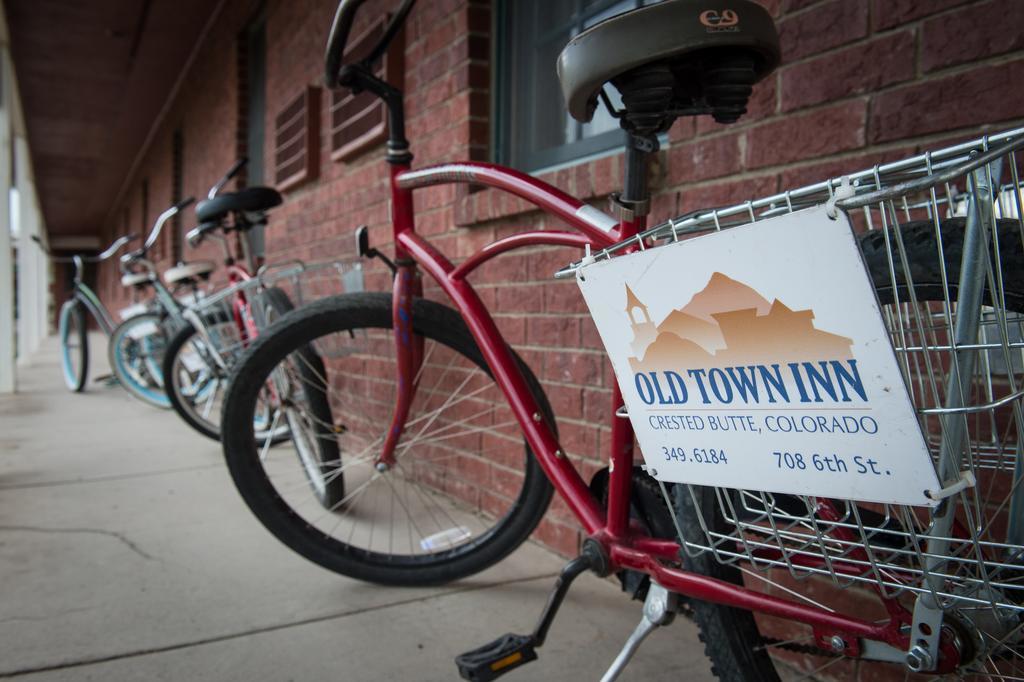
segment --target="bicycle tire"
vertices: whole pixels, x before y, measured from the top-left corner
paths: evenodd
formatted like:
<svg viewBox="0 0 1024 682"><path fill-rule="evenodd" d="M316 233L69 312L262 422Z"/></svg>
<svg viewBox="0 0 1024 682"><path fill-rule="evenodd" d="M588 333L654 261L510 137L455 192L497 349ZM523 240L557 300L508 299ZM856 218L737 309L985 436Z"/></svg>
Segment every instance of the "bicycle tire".
<svg viewBox="0 0 1024 682"><path fill-rule="evenodd" d="M163 376L168 378L165 388L170 406L186 424L199 433L215 441L220 441L220 428L219 423L206 418L195 410L191 397L186 395L180 382L183 361L182 352L196 342L197 331L192 324L186 323L172 338L168 344L163 360L162 369ZM285 292L275 287L260 293L268 302L267 309L280 316L295 309ZM213 327L224 324L234 325L234 320L224 312L207 314L204 318L204 324ZM225 373L215 367L211 373L215 382L227 382L231 370ZM213 411L219 417L220 409ZM213 391L219 391L219 387L215 385Z"/></svg>
<svg viewBox="0 0 1024 682"><path fill-rule="evenodd" d="M61 349L61 365L65 384L70 391L78 393L83 391L87 379L89 359L87 330L85 315L82 304L78 300L71 298L63 304L60 311L58 323L58 333ZM77 342L77 349L73 344Z"/></svg>
<svg viewBox="0 0 1024 682"><path fill-rule="evenodd" d="M508 555L526 539L540 521L551 499L552 487L528 446L522 459L513 453L516 470L514 498L503 515L483 532L437 552L421 531L420 548L427 554L415 554L411 528L407 527L410 551L402 555L389 545L387 552L354 546L352 533L344 542L317 526L317 521L289 504L262 464L252 432L252 412L257 394L264 382L297 349L314 346L336 373L332 377L345 376L341 367L345 362L370 362L347 348L332 353L326 342L351 343L393 360L393 354L378 351L381 341L392 339L392 296L387 293L358 293L321 300L283 318L260 337L237 366L224 408L224 450L228 468L242 497L261 523L286 545L304 557L334 572L365 581L390 585L422 585L441 584L479 572ZM433 370L450 353L449 368L458 360L466 363L463 387L472 379L482 392L496 387L481 353L459 313L445 306L418 298L413 305L413 330L427 344L416 397L427 402L445 395L438 384L431 385L424 372ZM546 397L529 368L517 357L518 365L550 424L554 422ZM398 465L389 472L395 476L388 481L397 498L401 484L410 490L422 484ZM361 491L357 486L341 512L347 513L363 501L358 496L377 480L370 464L371 475ZM385 397L380 401L383 426L369 419L371 433L383 432L393 403ZM335 432L346 439L357 430L358 417L334 425ZM372 411L367 402L352 390L348 403ZM357 464L358 456L343 448L350 467ZM436 501L421 489L423 504ZM413 419L409 419L403 438L413 430ZM436 416L451 402L451 398L434 411ZM374 525L371 525L368 545L372 545ZM428 471L431 465L429 457L423 457ZM414 458L409 469L419 466Z"/></svg>
<svg viewBox="0 0 1024 682"><path fill-rule="evenodd" d="M152 406L163 409L171 409L171 403L163 387L162 375L155 375L162 363L163 356L166 351L166 333L162 325L161 316L155 313L144 313L124 320L113 331L108 343L108 359L111 370L121 386L132 396ZM136 327L151 325L154 331L144 331L140 336ZM157 348L149 347L154 340L157 344ZM150 357L155 352L159 357ZM125 355L135 354L133 358Z"/></svg>
<svg viewBox="0 0 1024 682"><path fill-rule="evenodd" d="M712 663L712 672L721 679L739 682L774 682L780 679L752 612L742 609L696 600L690 600L706 655ZM939 244L932 221L916 221L901 225L900 230L916 299L921 302L942 302L946 293L937 255ZM885 305L909 301L909 288L897 247L878 230L858 236L861 251L880 304ZM686 543L702 544L705 540L702 518L712 533L726 533L731 527L721 514L715 488L678 484L673 487L673 500L680 530ZM1007 310L1018 313L1024 312L1024 253L1016 220L1000 220L997 225ZM941 237L949 295L955 300L966 220L961 217L942 221ZM737 565L719 563L709 551L691 557L685 550L682 554L686 570L738 585L743 585L742 573ZM890 252L895 263L895 287L890 269ZM790 496L777 496L777 504L783 499Z"/></svg>
<svg viewBox="0 0 1024 682"><path fill-rule="evenodd" d="M328 374L322 359L311 343L298 348L295 352L300 358L297 369L302 386L301 399L312 416L308 423L302 423L297 409L285 409L286 438L290 438L295 445L303 465L307 480L321 506L329 509L341 503L345 494L345 477L341 469L342 464L340 451L334 438L333 420L327 392L319 387L320 379ZM282 442L282 437L274 438L276 420L272 418L269 427L271 444ZM311 443L304 440L309 429L313 431ZM270 397L265 390L264 406Z"/></svg>

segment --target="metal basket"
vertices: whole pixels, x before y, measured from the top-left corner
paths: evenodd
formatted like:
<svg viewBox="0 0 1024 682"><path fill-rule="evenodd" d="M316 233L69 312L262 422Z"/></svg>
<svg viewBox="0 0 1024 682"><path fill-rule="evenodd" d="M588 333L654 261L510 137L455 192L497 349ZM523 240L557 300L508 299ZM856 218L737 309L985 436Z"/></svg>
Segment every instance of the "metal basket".
<svg viewBox="0 0 1024 682"><path fill-rule="evenodd" d="M821 203L846 212L857 231L878 231L884 240L895 303L885 307L883 316L908 390L929 443L945 501L934 510L896 505L833 501L837 514L821 515L819 498L722 489L715 490L719 519L700 518L704 541L682 542L690 554L710 552L719 562L749 565L763 571L784 569L797 579L823 575L842 587L857 585L877 588L887 598L907 592L927 596L937 610L990 608L996 619L1024 610L1024 428L1024 340L1020 298L1007 296L1024 274L1024 217L1019 151L1024 145L1024 129L1017 129L789 191L719 209L694 211L592 255L597 260L615 257L629 249L649 249L699 233L730 228ZM925 301L902 229L909 221L931 221L941 280ZM964 218L963 235L955 245L949 242L951 218ZM946 266L954 258L961 264L959 282L951 281ZM578 261L557 274L565 277L581 266ZM687 485L681 492L696 498L696 488Z"/></svg>
<svg viewBox="0 0 1024 682"><path fill-rule="evenodd" d="M298 308L315 300L338 294L363 291L363 265L357 261L328 261L308 264L299 260L284 263L261 267L256 276L201 298L186 311L185 316L203 339L202 350L209 352L209 357L191 357L191 363L216 363L223 370L229 369L249 344L251 334L243 333L242 328L254 329L256 333L270 325L284 312L273 307L265 292L272 288L284 293L293 308ZM247 312L235 308L238 293L244 293L249 305ZM251 320L240 319L245 314L251 315Z"/></svg>

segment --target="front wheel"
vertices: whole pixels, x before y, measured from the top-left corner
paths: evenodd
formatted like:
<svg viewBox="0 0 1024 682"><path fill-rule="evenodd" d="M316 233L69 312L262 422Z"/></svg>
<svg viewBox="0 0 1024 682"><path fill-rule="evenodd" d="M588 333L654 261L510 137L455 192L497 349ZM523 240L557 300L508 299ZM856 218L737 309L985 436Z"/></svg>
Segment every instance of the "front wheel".
<svg viewBox="0 0 1024 682"><path fill-rule="evenodd" d="M203 318L203 330L198 330L191 324L186 324L169 342L163 360L162 373L166 380L166 391L170 405L189 426L210 439L220 440L222 406L232 368L244 348L244 342L238 326L233 317L223 312L205 314ZM271 288L254 296L254 303L260 307L260 319L270 323L294 308L284 290ZM260 436L272 433L275 441L288 436L288 423L281 418L274 424L264 395L254 415L255 427Z"/></svg>
<svg viewBox="0 0 1024 682"><path fill-rule="evenodd" d="M832 500L843 523L832 524L817 513L819 498L742 491L676 484L675 510L683 541L690 547L683 558L687 570L754 590L830 608L841 604L851 616L886 620L887 614L877 595L866 590L877 576L922 575L926 567L920 549L910 541L925 523L918 508ZM955 323L965 219L944 219L938 234L932 221L907 223L898 228L902 252L896 250L896 233L869 232L858 239L889 332L897 347L918 349L908 362L911 396L917 407L935 406L943 373L950 363L945 346ZM695 600L690 603L714 672L719 678L743 682L773 682L794 676L794 666L807 678L841 660L815 647L815 636L808 625L755 615L751 611ZM950 575L950 585L1014 584L1022 573L1019 545L997 545L1005 536L1013 489L1021 484L1015 468L1019 424L1011 408L997 416L1004 430L1013 435L1005 441L973 424L969 451L986 453L975 465L983 482L948 501L965 509L957 517L968 536L959 539L957 552L971 556L981 544L1001 547L1008 558L1001 562L952 559L942 571ZM1016 609L970 605L951 613L947 621L966 644L957 674L960 679L1023 679L1024 645ZM998 334L993 303L1004 304L1010 329L1020 329L1020 314L1024 312L1024 248L1016 221L1000 220L992 239L992 257L1002 281L1001 298L985 291L981 340ZM838 588L822 571L812 576L804 570L799 583L790 576L789 557L809 558L830 552L837 562L834 539L825 534L835 531L857 533L858 525L874 571L861 586ZM1019 387L1022 375L1019 350L1006 354L991 340L983 361L995 369L975 373L964 393L984 396L992 387L992 376ZM903 676L903 668L864 660L859 675ZM911 613L914 595L903 591L899 605ZM767 548L754 564L746 551ZM783 553L777 564L763 558L776 550ZM974 589L996 600L1007 601L1006 595ZM924 432L931 437L940 430L925 423ZM993 628L991 622L1011 623Z"/></svg>
<svg viewBox="0 0 1024 682"><path fill-rule="evenodd" d="M111 369L118 381L130 394L148 404L163 409L170 409L170 403L164 390L161 366L167 342L167 336L160 316L154 313L147 313L131 317L121 323L112 333L108 346L108 357Z"/></svg>
<svg viewBox="0 0 1024 682"><path fill-rule="evenodd" d="M62 305L59 316L58 331L61 349L61 361L64 380L67 387L73 392L81 392L85 385L88 373L88 343L85 313L82 303L75 299L70 299Z"/></svg>
<svg viewBox="0 0 1024 682"><path fill-rule="evenodd" d="M374 466L396 405L396 362L390 294L350 294L319 301L291 314L265 332L237 366L224 408L224 453L235 485L254 514L278 539L303 556L331 570L360 580L395 585L441 584L475 573L503 558L525 540L541 520L553 491L529 448L525 448L516 421L463 320L454 310L420 299L413 307L413 329L424 342L414 398L395 452L396 464L386 471ZM273 389L275 418L289 418L294 439L277 447L255 435L253 425L259 396L269 384ZM345 495L328 505L315 485L318 473L328 480L345 480ZM519 367L550 421L550 410L534 375L520 361Z"/></svg>

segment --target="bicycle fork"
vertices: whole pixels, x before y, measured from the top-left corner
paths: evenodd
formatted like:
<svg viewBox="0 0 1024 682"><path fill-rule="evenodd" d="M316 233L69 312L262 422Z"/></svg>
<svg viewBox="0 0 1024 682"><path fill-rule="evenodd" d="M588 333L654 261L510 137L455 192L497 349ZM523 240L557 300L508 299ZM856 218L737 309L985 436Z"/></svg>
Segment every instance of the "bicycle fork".
<svg viewBox="0 0 1024 682"><path fill-rule="evenodd" d="M415 395L419 371L423 357L423 337L415 334L413 326L413 306L415 299L422 296L422 280L414 262L407 259L397 259L394 281L392 311L393 331L396 360L396 399L392 417L381 451L375 463L376 471L385 472L395 465L395 449L403 431Z"/></svg>

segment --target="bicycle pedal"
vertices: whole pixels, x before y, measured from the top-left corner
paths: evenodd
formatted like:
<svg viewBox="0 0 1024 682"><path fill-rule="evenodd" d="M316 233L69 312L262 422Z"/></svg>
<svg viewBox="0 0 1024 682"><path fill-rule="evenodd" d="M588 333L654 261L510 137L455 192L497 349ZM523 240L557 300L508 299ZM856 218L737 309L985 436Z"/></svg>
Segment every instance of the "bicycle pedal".
<svg viewBox="0 0 1024 682"><path fill-rule="evenodd" d="M462 678L474 682L486 682L494 679L507 672L537 659L533 635L521 635L509 633L492 642L466 653L457 656L455 660Z"/></svg>

